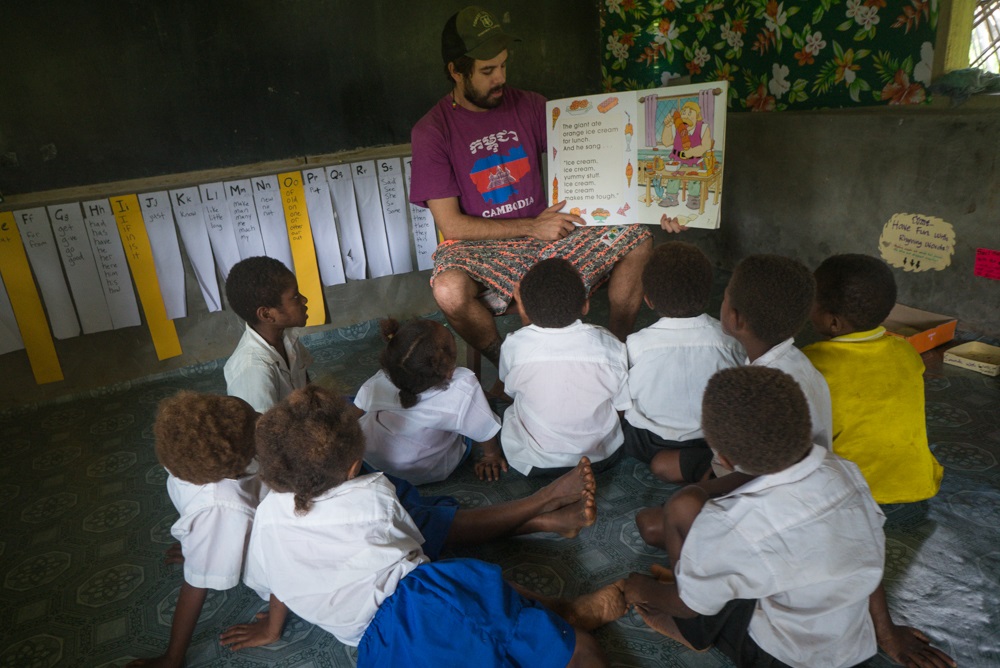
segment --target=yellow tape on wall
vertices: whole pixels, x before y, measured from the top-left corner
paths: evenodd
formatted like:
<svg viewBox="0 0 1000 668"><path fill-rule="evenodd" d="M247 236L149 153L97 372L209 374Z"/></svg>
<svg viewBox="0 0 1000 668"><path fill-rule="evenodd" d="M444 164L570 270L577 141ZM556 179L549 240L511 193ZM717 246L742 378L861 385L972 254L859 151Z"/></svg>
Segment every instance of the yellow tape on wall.
<svg viewBox="0 0 1000 668"><path fill-rule="evenodd" d="M39 297L19 232L12 212L0 212L0 270L14 313L36 382L42 384L63 380L63 375L56 352L46 316Z"/></svg>
<svg viewBox="0 0 1000 668"><path fill-rule="evenodd" d="M325 324L325 310L323 290L318 268L311 227L307 210L301 172L296 171L278 175L289 240L299 292L307 298L309 303L307 326Z"/></svg>
<svg viewBox="0 0 1000 668"><path fill-rule="evenodd" d="M152 251L137 194L109 198L121 237L123 246L137 289L158 359L162 360L183 354L173 321L167 318L165 306L156 272Z"/></svg>

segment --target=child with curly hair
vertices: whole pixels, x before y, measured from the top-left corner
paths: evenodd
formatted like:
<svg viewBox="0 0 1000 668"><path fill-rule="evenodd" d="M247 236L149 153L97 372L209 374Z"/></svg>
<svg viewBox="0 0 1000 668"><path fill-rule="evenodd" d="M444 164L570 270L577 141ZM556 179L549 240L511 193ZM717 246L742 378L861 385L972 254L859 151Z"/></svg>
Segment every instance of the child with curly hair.
<svg viewBox="0 0 1000 668"><path fill-rule="evenodd" d="M262 596L276 595L303 619L316 624L345 644L358 647L357 666L506 666L510 665L563 666L603 660L600 649L589 631L624 614L625 607L619 582L572 601L545 599L506 583L498 566L471 559L450 559L432 563L421 548L422 534L399 501L394 486L381 472L362 473L363 435L352 408L336 395L311 385L290 395L261 418L256 435L262 478L273 490L259 506L249 548L246 582Z"/></svg>
<svg viewBox="0 0 1000 668"><path fill-rule="evenodd" d="M366 413L359 419L365 438L365 460L373 466L416 485L444 480L466 459L475 441L484 452L474 469L480 479L497 480L508 465L495 438L500 429L500 420L490 408L476 376L470 370L456 366L456 349L454 337L442 324L431 320L417 319L401 324L392 318L379 323L386 346L381 355L381 370L361 386L354 400L355 405Z"/></svg>
<svg viewBox="0 0 1000 668"><path fill-rule="evenodd" d="M291 329L306 326L308 298L299 293L295 275L280 261L266 256L245 258L233 266L226 280L226 295L231 307L246 323L245 332L224 368L228 394L244 399L258 412L264 411L295 389L305 386L308 382L307 369L312 360L308 352Z"/></svg>
<svg viewBox="0 0 1000 668"><path fill-rule="evenodd" d="M929 449L926 428L923 374L924 366L920 356L908 342L887 335L881 324L888 316L896 301L896 285L891 269L881 259L859 254L847 254L828 257L815 271L817 290L811 317L816 332L829 339L806 347L803 352L824 376L830 388L833 411L833 451L856 463L864 475L877 502L883 504L914 502L933 497L940 487L943 469Z"/></svg>
<svg viewBox="0 0 1000 668"><path fill-rule="evenodd" d="M183 563L183 579L174 614L168 648L162 657L132 661L128 666L182 666L208 590L228 590L239 583L253 519L261 496L266 493L257 476L244 473L255 453L254 432L258 415L250 405L238 398L183 391L160 402L154 427L155 445L158 460L168 472L167 491L180 516L170 530L179 543L168 550L167 563ZM269 613L259 613L257 623L233 627L222 634L222 642L234 649L264 645L279 639L287 612L285 606L272 596Z"/></svg>

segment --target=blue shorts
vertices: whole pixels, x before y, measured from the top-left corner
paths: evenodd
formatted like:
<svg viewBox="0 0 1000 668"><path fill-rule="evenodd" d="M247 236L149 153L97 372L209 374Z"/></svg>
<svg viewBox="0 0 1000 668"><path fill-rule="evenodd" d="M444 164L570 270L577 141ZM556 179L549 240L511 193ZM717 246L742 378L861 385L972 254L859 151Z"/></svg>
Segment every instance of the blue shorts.
<svg viewBox="0 0 1000 668"><path fill-rule="evenodd" d="M398 499L411 517L425 539L422 549L431 560L438 559L445 543L456 513L459 508L459 502L452 496L422 496L413 485L403 479L387 474L383 474L395 486ZM365 474L379 471L364 462L361 473Z"/></svg>
<svg viewBox="0 0 1000 668"><path fill-rule="evenodd" d="M499 566L472 559L449 559L419 566L400 581L395 592L383 602L361 640L358 649L357 668L397 666L434 668L463 665L481 667L500 666L566 667L575 649L575 631L570 624L537 602L524 598L504 580Z"/></svg>

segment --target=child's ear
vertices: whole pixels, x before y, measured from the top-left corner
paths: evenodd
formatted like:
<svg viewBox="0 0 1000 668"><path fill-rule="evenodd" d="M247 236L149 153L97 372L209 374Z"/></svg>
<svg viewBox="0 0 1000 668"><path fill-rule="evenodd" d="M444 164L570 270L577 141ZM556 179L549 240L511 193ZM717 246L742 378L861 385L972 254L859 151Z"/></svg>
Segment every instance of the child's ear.
<svg viewBox="0 0 1000 668"><path fill-rule="evenodd" d="M655 309L651 301L647 295L643 295L643 301L648 308L655 311Z"/></svg>
<svg viewBox="0 0 1000 668"><path fill-rule="evenodd" d="M846 321L841 317L835 314L828 313L827 325L829 330L834 337L848 332L850 328Z"/></svg>
<svg viewBox="0 0 1000 668"><path fill-rule="evenodd" d="M585 302L582 309L581 314L582 315L584 316L588 314L590 308L590 304L589 297Z"/></svg>
<svg viewBox="0 0 1000 668"><path fill-rule="evenodd" d="M363 463L362 459L358 459L353 462L348 471L347 480L355 479L359 473L361 469Z"/></svg>
<svg viewBox="0 0 1000 668"><path fill-rule="evenodd" d="M743 314L734 308L731 308L731 313L732 327L734 332L743 332L748 330L747 322Z"/></svg>
<svg viewBox="0 0 1000 668"><path fill-rule="evenodd" d="M274 321L273 315L272 315L270 307L261 306L256 309L256 314L258 322L269 323Z"/></svg>

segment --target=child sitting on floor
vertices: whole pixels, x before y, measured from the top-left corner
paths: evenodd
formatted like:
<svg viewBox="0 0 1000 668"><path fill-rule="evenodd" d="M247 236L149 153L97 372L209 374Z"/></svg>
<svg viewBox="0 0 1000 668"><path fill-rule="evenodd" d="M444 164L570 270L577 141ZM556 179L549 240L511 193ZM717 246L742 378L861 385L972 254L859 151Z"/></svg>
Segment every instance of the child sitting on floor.
<svg viewBox="0 0 1000 668"><path fill-rule="evenodd" d="M830 391L822 375L794 344L794 335L802 329L810 315L815 289L815 282L809 270L797 260L776 255L753 255L742 260L735 268L725 292L720 317L723 330L742 344L747 354L746 364L780 369L793 377L801 386L809 406L813 442L830 450L832 442L832 425Z"/></svg>
<svg viewBox="0 0 1000 668"><path fill-rule="evenodd" d="M812 321L817 333L830 339L806 347L803 352L824 376L830 388L833 411L833 450L839 455L857 464L866 478L875 500L881 504L913 502L929 498L937 494L944 471L929 449L926 430L923 374L925 366L916 350L907 342L888 335L880 324L886 319L896 300L896 284L891 270L882 260L864 255L849 254L832 256L823 262L815 272L817 289Z"/></svg>
<svg viewBox="0 0 1000 668"><path fill-rule="evenodd" d="M394 486L380 472L362 474L363 436L350 406L330 392L311 386L295 392L262 417L257 430L261 476L273 490L258 509L249 549L246 582L264 597L274 593L302 618L316 624L345 644L358 647L357 666L505 666L509 665L564 666L573 661L601 661L601 651L589 631L625 613L619 582L573 601L546 601L548 608L534 595L506 583L499 567L468 558L431 562L421 549L422 535L397 498Z"/></svg>
<svg viewBox="0 0 1000 668"><path fill-rule="evenodd" d="M726 466L755 477L747 481L735 475L685 487L673 496L665 508L665 545L673 566L672 577L653 578L633 573L625 583L626 600L652 628L698 651L715 645L738 666L782 665L804 668L854 666L876 654L876 640L892 659L911 666L954 666L949 656L932 647L920 631L892 624L881 583L884 558L883 515L856 466L811 442L807 404L798 383L778 369L750 366L719 371L707 384L702 410L705 438ZM709 499L710 485L719 496ZM733 480L727 490L719 485Z"/></svg>
<svg viewBox="0 0 1000 668"><path fill-rule="evenodd" d="M154 429L157 458L168 472L167 491L180 516L171 528L171 533L181 544L168 550L168 563L183 563L184 576L176 604L167 653L155 659L141 659L131 662L129 666L181 666L209 589L221 591L230 589L239 583L247 544L256 508L264 491L257 476L244 473L254 454L254 430L258 414L242 399L183 391L160 402ZM264 645L279 638L288 609L272 597L269 613L260 613L257 623L233 627L222 635L222 642L234 649Z"/></svg>
<svg viewBox="0 0 1000 668"><path fill-rule="evenodd" d="M466 459L474 440L483 448L483 455L474 468L480 479L496 480L508 468L496 439L501 422L490 408L477 378L470 370L456 366L456 347L453 335L437 321L418 319L401 325L395 319L385 319L380 324L386 346L381 355L381 370L361 386L353 402L366 414L359 420L365 437L365 461L379 469L416 485L444 480Z"/></svg>
<svg viewBox="0 0 1000 668"><path fill-rule="evenodd" d="M617 412L630 406L625 345L603 327L582 323L580 319L589 309L586 287L576 269L567 260L552 258L537 263L523 276L517 292L525 327L508 336L501 348L499 376L513 402L504 415L501 442L508 463L524 475L540 475L560 472L573 465L582 456L589 457L596 472L612 465L624 439Z"/></svg>
<svg viewBox="0 0 1000 668"><path fill-rule="evenodd" d="M628 382L632 405L625 413L622 422L625 452L649 465L653 474L668 482L695 482L711 474L712 454L701 434L701 399L708 380L716 371L740 365L747 355L738 342L723 332L720 323L706 313L712 286L712 266L705 254L694 245L683 242L668 242L655 248L643 271L642 282L646 304L661 316L657 322L627 338L629 365Z"/></svg>
<svg viewBox="0 0 1000 668"><path fill-rule="evenodd" d="M307 384L307 368L311 361L309 353L289 329L306 326L307 317L307 298L299 293L295 276L282 262L269 257L259 256L244 259L233 266L226 280L226 293L230 306L246 323L244 334L225 366L224 373L227 385L227 394L245 399L257 412L263 412L294 390Z"/></svg>

